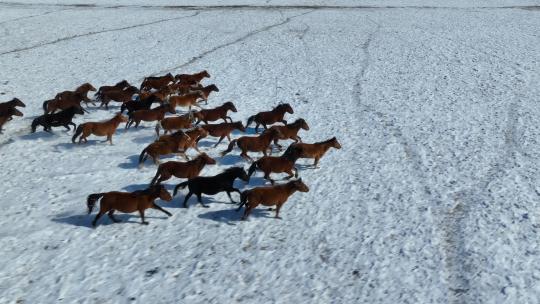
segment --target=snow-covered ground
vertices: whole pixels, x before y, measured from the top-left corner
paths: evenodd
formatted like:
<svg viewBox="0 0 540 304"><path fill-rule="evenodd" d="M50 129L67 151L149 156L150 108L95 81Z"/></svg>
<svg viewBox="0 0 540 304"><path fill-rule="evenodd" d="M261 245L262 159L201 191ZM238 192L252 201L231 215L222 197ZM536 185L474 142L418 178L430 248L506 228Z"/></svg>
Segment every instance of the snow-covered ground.
<svg viewBox="0 0 540 304"><path fill-rule="evenodd" d="M269 7L188 9L163 7L189 5L187 1L153 1L145 8L145 1L39 1L0 4L0 102L17 96L27 104L24 118L13 118L1 138L0 303L538 303L540 299L540 107L540 12L537 1L463 1L452 3L437 1L316 1L320 4L357 8L315 8L312 1L269 1ZM170 203L157 201L174 214L170 219L149 210L149 226L138 225L138 214L120 216L125 223L113 224L105 217L96 230L89 227L92 216L86 215L85 199L89 193L145 188L157 169L149 163L137 170L136 159L143 147L154 139L153 123L137 130L118 130L113 147L92 136L88 145L71 145L71 134L57 128L53 136L41 131L29 135L31 119L42 112L41 102L87 81L97 87L125 79L138 84L145 75L199 71L206 68L213 76L204 83L215 83L221 91L210 97L209 107L232 99L238 109L232 119L245 121L248 116L282 102L290 102L296 112L286 119L305 118L312 129L299 133L307 143L337 136L344 148L329 151L316 170L304 167L312 162L301 160L300 174L312 191L293 195L282 210L283 221L272 219L273 213L258 209L248 221L241 222L225 194L204 198L211 208L200 208L192 197L190 209L180 208L185 190ZM224 158L217 156L227 142L212 150L215 138L202 141L203 149L218 159L218 164L204 168L203 175L213 175L232 165L248 166L236 150ZM110 118L115 110L92 109L90 114L76 118L76 123ZM208 5L264 5L253 1L208 1ZM265 183L259 172L249 185L237 181L242 190ZM170 189L179 181L175 178L166 183Z"/></svg>

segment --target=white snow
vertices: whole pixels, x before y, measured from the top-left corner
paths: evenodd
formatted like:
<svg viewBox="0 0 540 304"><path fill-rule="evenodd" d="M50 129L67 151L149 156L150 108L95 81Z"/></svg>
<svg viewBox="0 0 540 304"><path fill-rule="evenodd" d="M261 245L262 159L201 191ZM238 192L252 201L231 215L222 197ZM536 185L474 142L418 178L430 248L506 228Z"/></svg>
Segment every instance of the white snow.
<svg viewBox="0 0 540 304"><path fill-rule="evenodd" d="M0 139L1 176L0 279L0 303L524 303L540 302L539 230L540 90L540 9L522 6L540 5L538 1L316 1L269 1L269 5L338 5L358 8L236 8L188 9L160 7L192 4L187 1L147 1L40 1L0 3L0 102L16 97L26 102L25 117L8 122ZM145 189L157 169L148 161L142 170L135 165L142 148L154 139L154 123L126 131L121 126L112 146L93 136L87 145L71 145L71 134L56 127L54 136L41 131L29 135L31 119L42 113L41 102L87 81L98 87L125 79L137 84L148 74L196 72L206 68L212 76L205 84L215 83L221 91L210 96L209 107L232 99L238 109L232 119L245 121L249 115L289 101L296 112L285 119L305 118L311 129L299 134L308 143L336 136L344 148L329 151L315 170L306 167L311 161L300 160L300 175L312 191L294 194L281 210L282 220L272 219L273 213L258 209L243 223L225 193L203 199L212 207L201 208L192 197L189 209L180 208L185 190L170 203L157 202L174 214L170 219L155 211L148 211L149 226L139 225L138 214L118 216L125 222L114 225L105 217L96 229L89 228L93 216L86 215L85 199L89 193ZM232 165L248 166L236 150L221 159L218 155L229 144L225 141L216 149L211 148L217 138L202 141L203 150L218 159L218 164L204 168L203 175L213 175ZM97 109L76 118L76 123L110 118L118 108ZM252 1L207 1L195 5L267 5ZM236 182L242 190L264 184L260 171L250 183ZM166 183L170 189L181 180L172 179ZM73 3L95 4L95 7L77 6Z"/></svg>

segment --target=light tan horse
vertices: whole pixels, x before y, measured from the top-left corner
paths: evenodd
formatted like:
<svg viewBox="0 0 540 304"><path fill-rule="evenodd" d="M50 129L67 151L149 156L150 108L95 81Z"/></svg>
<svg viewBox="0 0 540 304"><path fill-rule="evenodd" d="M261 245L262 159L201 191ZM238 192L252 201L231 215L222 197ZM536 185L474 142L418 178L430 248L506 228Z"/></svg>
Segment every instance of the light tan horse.
<svg viewBox="0 0 540 304"><path fill-rule="evenodd" d="M102 122L89 122L81 124L77 127L76 131L72 138L72 142L75 143L77 136L81 135L79 139L79 144L84 140L85 144L87 141L87 137L92 134L99 136L107 136L107 139L112 146L112 136L115 132L119 124L123 122L127 122L127 117L123 116L121 113L117 113L112 119Z"/></svg>

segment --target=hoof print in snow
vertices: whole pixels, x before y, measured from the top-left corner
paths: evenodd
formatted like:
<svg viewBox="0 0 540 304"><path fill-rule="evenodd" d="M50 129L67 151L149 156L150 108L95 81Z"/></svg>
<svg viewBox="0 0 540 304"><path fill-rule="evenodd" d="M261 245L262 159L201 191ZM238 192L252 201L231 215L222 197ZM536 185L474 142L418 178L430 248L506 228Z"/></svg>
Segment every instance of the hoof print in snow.
<svg viewBox="0 0 540 304"><path fill-rule="evenodd" d="M146 277L151 277L155 274L158 273L159 269L157 266L156 268L146 271L145 274Z"/></svg>

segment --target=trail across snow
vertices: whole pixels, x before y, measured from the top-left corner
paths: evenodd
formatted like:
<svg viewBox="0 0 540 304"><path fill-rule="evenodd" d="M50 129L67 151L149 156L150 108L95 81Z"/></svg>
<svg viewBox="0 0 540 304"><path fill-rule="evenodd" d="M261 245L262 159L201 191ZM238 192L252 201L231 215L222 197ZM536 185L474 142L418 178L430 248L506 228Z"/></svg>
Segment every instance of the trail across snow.
<svg viewBox="0 0 540 304"><path fill-rule="evenodd" d="M0 303L406 303L536 303L540 300L539 232L540 226L539 141L540 19L540 10L519 8L534 2L498 1L492 6L516 6L512 8L469 7L465 1L439 8L387 1L378 8L328 8L298 7L293 9L117 7L106 1L95 1L96 7L74 6L0 3L0 101L18 97L26 103L25 118L14 118L0 137L1 176L0 279ZM200 208L192 197L189 209L180 208L185 192L181 192L171 203L157 202L174 214L170 219L150 210L147 214L150 226L140 226L138 215L118 215L124 223L114 224L104 217L96 230L89 227L93 216L86 215L85 199L89 193L145 189L157 170L150 162L137 170L137 156L155 137L154 124L144 123L142 128L116 131L113 147L92 136L87 145L72 145L71 134L57 128L53 135L40 131L29 135L31 119L42 113L41 102L87 81L97 87L124 79L137 84L148 74L196 72L206 68L212 76L205 84L215 83L221 90L210 97L208 108L232 100L238 109L232 120L239 120L287 101L296 111L285 119L305 118L311 130L299 133L305 142L321 141L336 136L344 148L327 152L318 169L307 168L311 161L300 160L300 175L312 191L294 194L281 210L282 220L272 219L273 213L259 208L243 223L225 193L203 199L211 208ZM249 167L236 150L223 158L218 155L229 144L226 140L213 150L216 137L201 141L202 149L218 160L218 164L204 168L202 175L213 175L232 165ZM106 119L119 109L92 109L90 114L76 117L76 123ZM244 190L265 183L259 171L248 186L239 180L235 185ZM180 180L172 179L165 183L170 191ZM183 5L162 0L154 5Z"/></svg>

